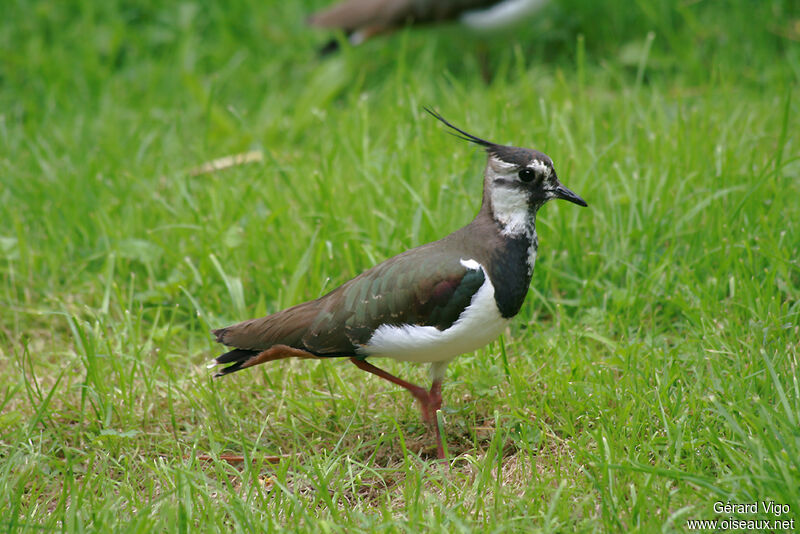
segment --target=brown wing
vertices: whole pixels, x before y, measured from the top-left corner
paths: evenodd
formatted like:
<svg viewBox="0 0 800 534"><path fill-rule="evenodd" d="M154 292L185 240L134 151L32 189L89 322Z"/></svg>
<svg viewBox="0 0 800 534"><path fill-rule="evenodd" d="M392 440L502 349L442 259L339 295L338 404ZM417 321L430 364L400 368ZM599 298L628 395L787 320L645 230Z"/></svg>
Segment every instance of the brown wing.
<svg viewBox="0 0 800 534"><path fill-rule="evenodd" d="M416 253L430 244L392 258L362 274L322 297L287 309L266 317L247 321L214 332L219 342L238 349L265 350L276 344L285 345L307 351L318 356L353 356L359 345L365 344L376 328L383 324L413 324L431 326L444 330L456 321L485 279L483 269L469 269L462 265L460 256L437 250L430 254Z"/></svg>
<svg viewBox="0 0 800 534"><path fill-rule="evenodd" d="M347 0L336 4L327 9L315 13L308 19L311 25L324 28L338 28L348 31L353 31L367 27L374 27L387 28L403 23L410 13L414 0Z"/></svg>
<svg viewBox="0 0 800 534"><path fill-rule="evenodd" d="M465 11L496 3L498 0L346 0L312 15L309 19L309 23L318 27L343 29L348 32L366 28L375 28L388 29L412 22L421 23L445 20L453 18Z"/></svg>
<svg viewBox="0 0 800 534"><path fill-rule="evenodd" d="M248 320L231 326L219 329L213 331L219 343L232 347L249 350L264 350L276 344L281 344L297 348L302 348L302 338L306 333L309 326L320 311L319 302L321 298L291 307L271 315L265 317Z"/></svg>

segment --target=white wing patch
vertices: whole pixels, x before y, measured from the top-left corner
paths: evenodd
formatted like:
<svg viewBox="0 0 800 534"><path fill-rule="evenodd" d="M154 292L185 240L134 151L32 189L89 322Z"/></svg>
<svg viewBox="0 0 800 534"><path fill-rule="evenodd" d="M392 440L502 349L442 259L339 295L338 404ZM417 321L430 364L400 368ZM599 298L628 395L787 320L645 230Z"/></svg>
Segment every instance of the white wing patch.
<svg viewBox="0 0 800 534"><path fill-rule="evenodd" d="M405 325L381 325L373 334L367 343L359 349L360 353L370 356L390 357L400 361L421 362L448 362L460 354L474 351L495 339L502 331L511 319L502 318L494 298L494 288L484 268L474 259L462 259L460 263L469 269L482 269L485 278L484 283L473 296L470 303L453 325L442 331L433 326Z"/></svg>
<svg viewBox="0 0 800 534"><path fill-rule="evenodd" d="M471 270L475 270L482 269L482 266L478 262L473 259L469 259L467 260L461 259L460 262L464 267ZM485 276L485 271L484 274Z"/></svg>

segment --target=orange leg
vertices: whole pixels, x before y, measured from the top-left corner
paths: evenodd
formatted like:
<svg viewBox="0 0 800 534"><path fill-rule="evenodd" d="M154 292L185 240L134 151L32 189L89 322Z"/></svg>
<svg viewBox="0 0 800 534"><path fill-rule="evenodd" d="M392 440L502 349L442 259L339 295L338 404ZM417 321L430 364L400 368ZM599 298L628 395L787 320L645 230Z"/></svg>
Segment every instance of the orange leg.
<svg viewBox="0 0 800 534"><path fill-rule="evenodd" d="M441 379L434 380L430 391L424 389L424 388L401 379L363 360L356 358L351 358L351 362L361 369L371 373L408 390L419 402L423 420L434 430L437 443L437 455L440 460L445 458L441 434L436 413L442 407L442 402L441 387L442 383Z"/></svg>

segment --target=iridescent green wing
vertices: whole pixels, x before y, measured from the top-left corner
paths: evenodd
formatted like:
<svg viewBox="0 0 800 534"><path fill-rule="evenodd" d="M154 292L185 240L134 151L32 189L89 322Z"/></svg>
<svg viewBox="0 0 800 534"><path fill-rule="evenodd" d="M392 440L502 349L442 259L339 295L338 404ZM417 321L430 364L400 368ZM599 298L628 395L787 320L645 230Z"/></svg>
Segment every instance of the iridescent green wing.
<svg viewBox="0 0 800 534"><path fill-rule="evenodd" d="M440 330L448 329L461 315L485 280L484 271L479 267L474 269L466 267L459 256L436 250L427 255L418 248L392 258L355 278L315 302L319 307L319 311L301 340L304 348L318 355L338 355L353 354L357 347L366 343L377 328L383 324L396 325L408 324L435 327Z"/></svg>

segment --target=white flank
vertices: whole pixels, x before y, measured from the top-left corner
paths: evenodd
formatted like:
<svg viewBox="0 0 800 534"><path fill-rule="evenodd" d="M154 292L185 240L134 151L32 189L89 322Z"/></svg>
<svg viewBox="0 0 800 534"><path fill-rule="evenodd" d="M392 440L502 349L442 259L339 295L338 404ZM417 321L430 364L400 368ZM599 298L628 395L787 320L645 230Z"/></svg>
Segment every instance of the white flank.
<svg viewBox="0 0 800 534"><path fill-rule="evenodd" d="M527 196L519 191L505 187L492 184L490 194L493 216L503 227L502 234L512 236L522 234L530 235L532 233L533 221L528 203Z"/></svg>
<svg viewBox="0 0 800 534"><path fill-rule="evenodd" d="M482 266L474 260L462 260L461 264L470 269L480 269L484 271L485 280L483 284L473 296L470 304L452 326L442 331L432 326L404 325L399 326L383 325L376 330L366 345L361 347L360 352L370 356L391 357L398 360L413 362L448 362L458 355L476 350L495 339L510 321L501 316L494 298L494 287ZM445 366L439 366L439 373L443 373Z"/></svg>
<svg viewBox="0 0 800 534"><path fill-rule="evenodd" d="M482 31L499 29L516 23L541 9L549 0L506 0L487 9L470 11L463 14L460 19L463 24L473 29Z"/></svg>

